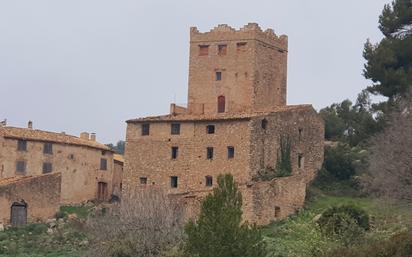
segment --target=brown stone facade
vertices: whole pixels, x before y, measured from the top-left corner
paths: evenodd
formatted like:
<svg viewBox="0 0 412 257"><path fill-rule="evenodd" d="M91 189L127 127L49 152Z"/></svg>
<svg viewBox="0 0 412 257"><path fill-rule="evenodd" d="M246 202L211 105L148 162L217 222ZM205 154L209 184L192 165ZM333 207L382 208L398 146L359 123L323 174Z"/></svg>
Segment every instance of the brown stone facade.
<svg viewBox="0 0 412 257"><path fill-rule="evenodd" d="M13 204L23 202L26 204L27 212L27 222L31 222L44 221L45 219L54 217L60 206L61 182L61 173L50 174L35 176L29 176L0 180L0 223L5 224L9 224L11 220L11 209Z"/></svg>
<svg viewBox="0 0 412 257"><path fill-rule="evenodd" d="M167 115L134 119L127 121L125 168L123 180L123 195L138 188L158 187L169 194L181 198L186 205L188 217L194 217L199 210L201 200L215 187L219 174L232 173L242 193L244 219L259 224L266 224L273 220L284 218L303 206L307 185L315 176L323 161L323 144L324 126L323 122L311 105L286 105L287 36L275 36L272 30L262 31L257 24L249 24L239 30L235 30L225 25L220 25L209 32L201 33L195 28L191 29L188 108L171 104L171 113ZM275 170L281 142L285 138L289 141L292 171L289 176L264 178L264 172Z"/></svg>
<svg viewBox="0 0 412 257"><path fill-rule="evenodd" d="M106 146L95 141L95 136L89 137L89 133L82 133L81 137L77 137L60 133L49 132L30 128L0 127L0 180L13 177L36 176L46 174L61 173L61 183L60 204L73 204L85 202L91 200L100 200L105 201L110 200L112 194L115 187L112 180L115 180L118 188L121 182L115 176L114 167L113 152Z"/></svg>

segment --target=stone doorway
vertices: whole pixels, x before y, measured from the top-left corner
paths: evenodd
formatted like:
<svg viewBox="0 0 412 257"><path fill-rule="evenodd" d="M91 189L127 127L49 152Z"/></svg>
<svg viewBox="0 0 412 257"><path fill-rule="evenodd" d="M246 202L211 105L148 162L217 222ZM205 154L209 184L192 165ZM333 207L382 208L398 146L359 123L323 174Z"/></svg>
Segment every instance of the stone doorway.
<svg viewBox="0 0 412 257"><path fill-rule="evenodd" d="M103 182L98 182L98 186L97 199L99 201L106 201L108 196L108 191L107 187L108 189L107 183Z"/></svg>
<svg viewBox="0 0 412 257"><path fill-rule="evenodd" d="M18 227L23 226L27 224L27 203L23 200L19 201L21 202L14 202L11 207L11 223L12 227Z"/></svg>

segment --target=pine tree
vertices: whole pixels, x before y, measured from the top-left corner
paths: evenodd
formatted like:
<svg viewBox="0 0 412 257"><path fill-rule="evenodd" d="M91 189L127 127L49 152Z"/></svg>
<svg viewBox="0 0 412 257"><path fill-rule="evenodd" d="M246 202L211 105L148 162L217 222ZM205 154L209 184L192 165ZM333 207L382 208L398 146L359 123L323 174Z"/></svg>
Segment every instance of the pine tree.
<svg viewBox="0 0 412 257"><path fill-rule="evenodd" d="M262 257L266 255L265 246L260 233L255 226L251 226L246 223L242 224L241 215L242 197L234 180L232 175L226 174L218 177L218 187L214 188L213 193L206 197L202 204L200 216L196 222L191 221L186 225L185 230L187 236L186 247L185 249L188 256L205 257Z"/></svg>
<svg viewBox="0 0 412 257"><path fill-rule="evenodd" d="M365 78L373 80L373 84L368 89L371 93L389 97L389 107L400 97L404 95L412 85L412 0L394 0L391 5L386 5L379 19L379 28L385 37L379 43L374 45L368 40L364 48L364 58L368 61L365 65L364 74ZM380 106L383 111L387 110L388 106Z"/></svg>

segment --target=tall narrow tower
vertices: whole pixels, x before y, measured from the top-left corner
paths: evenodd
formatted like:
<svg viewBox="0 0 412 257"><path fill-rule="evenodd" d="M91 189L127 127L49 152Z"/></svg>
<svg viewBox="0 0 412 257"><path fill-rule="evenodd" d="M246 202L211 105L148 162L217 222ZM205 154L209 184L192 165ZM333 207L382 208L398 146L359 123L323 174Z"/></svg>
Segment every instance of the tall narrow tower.
<svg viewBox="0 0 412 257"><path fill-rule="evenodd" d="M195 27L191 28L190 42L189 82L188 103L189 113L196 114L237 113L243 112L247 113L259 111L269 111L278 106L286 105L287 77L287 36L276 36L271 28L263 32L256 23L250 23L239 30L234 29L226 25L220 25L209 32L201 33Z"/></svg>

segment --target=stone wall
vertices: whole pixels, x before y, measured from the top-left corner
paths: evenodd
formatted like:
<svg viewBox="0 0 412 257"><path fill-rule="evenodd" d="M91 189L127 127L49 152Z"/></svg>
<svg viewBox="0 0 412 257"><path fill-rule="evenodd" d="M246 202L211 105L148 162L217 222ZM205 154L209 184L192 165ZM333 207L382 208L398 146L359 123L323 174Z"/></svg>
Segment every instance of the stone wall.
<svg viewBox="0 0 412 257"><path fill-rule="evenodd" d="M59 208L60 204L61 180L62 178L60 173L54 173L52 174L43 175L32 177L22 177L19 179L10 181L8 184L7 181L0 182L0 223L9 224L10 222L11 207L14 202L19 202L23 200L27 203L28 209L28 222L44 221L45 219L54 217Z"/></svg>
<svg viewBox="0 0 412 257"><path fill-rule="evenodd" d="M290 139L291 149L291 153L292 175L304 177L306 183L308 183L313 179L317 172L321 167L323 162L324 146L324 126L323 121L316 112L310 105L304 105L282 112L277 112L264 116L253 118L251 125L252 134L251 139L251 158L250 169L252 177L256 177L259 171L266 169L275 169L277 158L280 148L280 141L282 137ZM267 120L266 129L262 129L262 120ZM299 155L302 157L300 169L298 166Z"/></svg>
<svg viewBox="0 0 412 257"><path fill-rule="evenodd" d="M150 124L150 136L141 136L141 124L129 123L127 128L124 183L125 187L147 186L158 185L162 186L170 193L181 193L191 191L210 190L205 184L205 176L213 176L213 184L216 184L216 179L219 174L228 173L234 174L238 182L243 184L251 179L248 169L249 153L248 143L250 139L248 128L249 120L231 121L217 121L182 122L180 135L171 135L171 122L158 122ZM170 176L178 176L178 188L171 188ZM206 158L207 147L213 147L214 151L212 161ZM233 146L235 150L235 157L228 160L228 146ZM215 134L206 134L206 125L215 125ZM178 147L178 156L175 160L171 158L171 147ZM143 186L140 182L141 177L147 178L147 184Z"/></svg>

